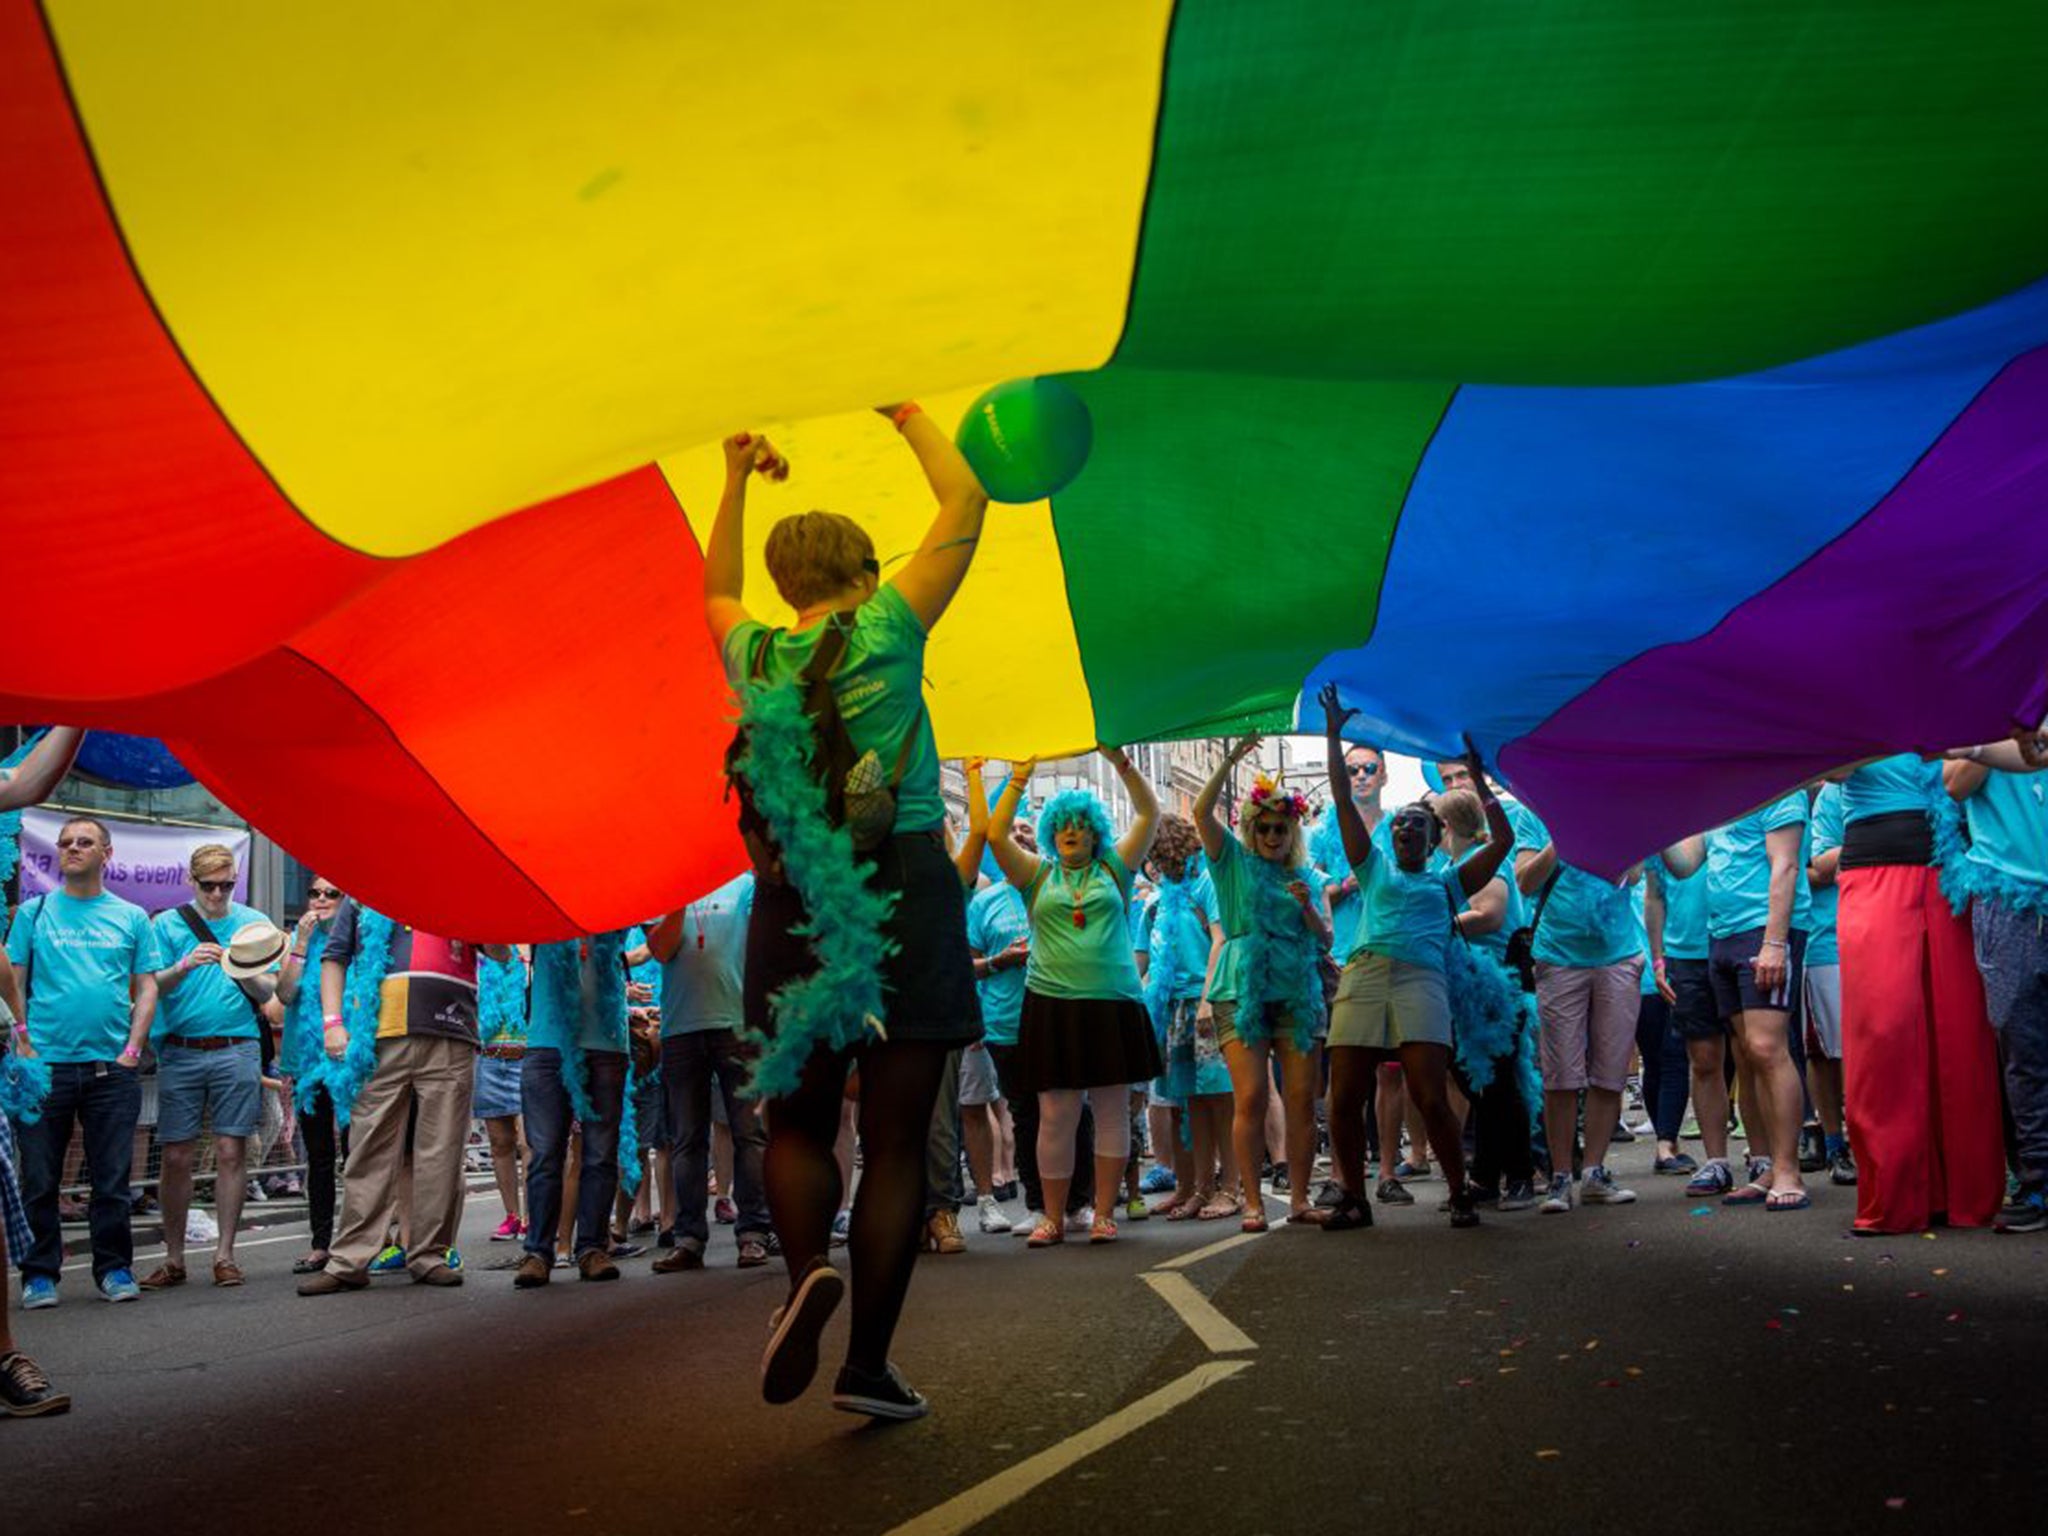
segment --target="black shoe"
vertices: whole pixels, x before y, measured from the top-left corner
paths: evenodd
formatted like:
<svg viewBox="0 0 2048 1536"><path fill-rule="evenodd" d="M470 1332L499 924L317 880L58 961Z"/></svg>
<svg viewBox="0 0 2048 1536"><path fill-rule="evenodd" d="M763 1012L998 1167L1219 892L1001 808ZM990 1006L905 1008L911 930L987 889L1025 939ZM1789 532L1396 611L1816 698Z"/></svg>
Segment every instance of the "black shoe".
<svg viewBox="0 0 2048 1536"><path fill-rule="evenodd" d="M1830 1182L1838 1186L1855 1186L1858 1181L1858 1171L1851 1149L1845 1145L1832 1161L1829 1168Z"/></svg>
<svg viewBox="0 0 2048 1536"><path fill-rule="evenodd" d="M1459 1229L1477 1227L1480 1223L1480 1217L1473 1196L1469 1191L1451 1202L1450 1217L1450 1226Z"/></svg>
<svg viewBox="0 0 2048 1536"><path fill-rule="evenodd" d="M1342 1205L1344 1197L1341 1186L1335 1180L1324 1180L1318 1190L1313 1201L1314 1207L1322 1209L1336 1209Z"/></svg>
<svg viewBox="0 0 2048 1536"><path fill-rule="evenodd" d="M1324 1231L1342 1231L1366 1229L1372 1227L1374 1218L1369 1204L1362 1200L1340 1195L1339 1203L1320 1223Z"/></svg>
<svg viewBox="0 0 2048 1536"><path fill-rule="evenodd" d="M1801 1173L1817 1173L1828 1168L1829 1164L1824 1141L1818 1127L1807 1127L1802 1133L1800 1145L1799 1164Z"/></svg>
<svg viewBox="0 0 2048 1536"><path fill-rule="evenodd" d="M996 1186L993 1191L996 1199L1000 1202L1007 1202L1017 1199L1020 1193L1020 1184L1018 1180L1012 1179Z"/></svg>
<svg viewBox="0 0 2048 1536"><path fill-rule="evenodd" d="M1376 1198L1381 1203L1393 1205L1414 1205L1414 1198L1399 1180L1388 1178L1382 1180L1376 1192Z"/></svg>
<svg viewBox="0 0 2048 1536"><path fill-rule="evenodd" d="M672 1250L675 1245L675 1235L672 1228L662 1228L657 1236L656 1247L662 1250Z"/></svg>
<svg viewBox="0 0 2048 1536"><path fill-rule="evenodd" d="M817 1369L819 1336L845 1293L845 1279L822 1258L813 1261L785 1304L772 1319L772 1333L762 1360L761 1377L763 1399L772 1405L790 1402L802 1394L812 1382Z"/></svg>
<svg viewBox="0 0 2048 1536"><path fill-rule="evenodd" d="M2023 1234L2048 1230L2048 1189L2038 1185L2022 1188L1999 1210L1994 1229L2001 1233Z"/></svg>
<svg viewBox="0 0 2048 1536"><path fill-rule="evenodd" d="M1274 1164L1270 1177L1270 1187L1274 1193L1282 1194L1290 1192L1291 1188L1289 1169L1286 1163Z"/></svg>
<svg viewBox="0 0 2048 1536"><path fill-rule="evenodd" d="M908 1421L924 1417L929 1411L928 1401L906 1382L892 1362L880 1376L858 1371L850 1365L843 1367L836 1378L831 1405L839 1411L861 1414L888 1421Z"/></svg>
<svg viewBox="0 0 2048 1536"><path fill-rule="evenodd" d="M65 1413L70 1409L71 1401L68 1395L56 1391L41 1368L25 1354L16 1351L0 1358L0 1411L11 1417L30 1417Z"/></svg>

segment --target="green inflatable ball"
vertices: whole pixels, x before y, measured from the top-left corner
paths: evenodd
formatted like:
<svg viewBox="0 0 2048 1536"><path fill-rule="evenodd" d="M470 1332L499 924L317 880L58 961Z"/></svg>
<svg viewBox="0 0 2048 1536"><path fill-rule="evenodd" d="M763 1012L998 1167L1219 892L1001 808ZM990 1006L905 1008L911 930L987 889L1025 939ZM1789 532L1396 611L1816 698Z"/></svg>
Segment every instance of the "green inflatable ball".
<svg viewBox="0 0 2048 1536"><path fill-rule="evenodd" d="M985 392L969 408L956 433L957 444L994 502L1026 504L1045 500L1067 486L1083 468L1092 446L1093 423L1087 405L1071 387L1051 377L1005 382Z"/></svg>

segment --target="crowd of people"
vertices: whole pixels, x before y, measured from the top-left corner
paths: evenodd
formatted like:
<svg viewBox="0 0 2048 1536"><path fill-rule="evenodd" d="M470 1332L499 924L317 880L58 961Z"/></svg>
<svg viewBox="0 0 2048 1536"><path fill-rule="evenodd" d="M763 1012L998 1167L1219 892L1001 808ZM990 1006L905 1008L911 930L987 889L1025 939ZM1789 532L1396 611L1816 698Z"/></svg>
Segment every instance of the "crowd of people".
<svg viewBox="0 0 2048 1536"><path fill-rule="evenodd" d="M915 1419L928 1405L889 1359L918 1254L964 1249L960 1212L1037 1250L1114 1242L1132 1219L1358 1231L1440 1172L1448 1221L1636 1202L1608 1162L1616 1140L1653 1139L1653 1170L1692 1199L1791 1214L1811 1208L1810 1176L1855 1189L1855 1232L2048 1228L2048 788L2034 735L1854 765L1607 877L1564 860L1540 817L1493 780L1477 753L1433 765L1440 791L1389 809L1383 753L1351 739L1354 711L1326 688L1327 804L1262 777L1234 792L1257 739L1232 742L1186 816L1169 814L1123 752L1103 747L1131 805L1121 827L1093 792L1067 790L1024 815L1033 764L1015 763L995 797L970 759L964 825L950 827L922 684L924 644L971 567L987 499L948 438L909 403L882 408L925 470L938 509L922 544L887 583L863 528L825 511L782 519L767 537L767 569L797 621L769 628L743 602L748 482L789 468L763 436L728 439L724 491L706 553L705 614L743 708L728 762L752 869L640 927L520 947L429 935L317 878L289 934L234 901L234 855L211 845L191 857L191 902L153 919L105 890L106 825L75 817L58 836L60 888L14 913L0 983L14 1058L48 1072L32 1110L0 1135L0 1203L25 1311L61 1300L60 1180L75 1128L85 1143L94 1288L114 1303L187 1285L186 1217L202 1130L212 1133L217 1225L211 1284L244 1284L234 1242L265 1077L287 1085L305 1155L311 1246L296 1266L308 1298L362 1292L379 1273L457 1287L471 1276L457 1245L474 1127L481 1121L518 1289L615 1280L636 1236L654 1233L662 1276L704 1267L714 1218L731 1222L740 1267L783 1261L791 1283L761 1360L763 1397L791 1402L817 1375L823 1327L850 1291L853 1327L832 1404L877 1419ZM154 1053L161 1102L163 1262L134 1276L130 1162L144 1053ZM0 1324L0 1393L10 1414L56 1411L66 1401ZM77 733L54 733L2 788L16 802L44 797L68 765Z"/></svg>

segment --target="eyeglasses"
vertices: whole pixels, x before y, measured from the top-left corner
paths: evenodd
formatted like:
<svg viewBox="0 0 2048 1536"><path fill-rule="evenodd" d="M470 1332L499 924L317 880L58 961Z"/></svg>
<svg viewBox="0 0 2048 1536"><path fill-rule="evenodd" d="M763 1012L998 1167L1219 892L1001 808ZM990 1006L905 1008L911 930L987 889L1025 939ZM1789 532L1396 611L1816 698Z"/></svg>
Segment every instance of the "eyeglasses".
<svg viewBox="0 0 2048 1536"><path fill-rule="evenodd" d="M93 848L99 846L98 839L91 837L82 837L62 838L58 839L55 845L60 850L79 848Z"/></svg>
<svg viewBox="0 0 2048 1536"><path fill-rule="evenodd" d="M309 900L340 900L344 894L337 889L316 886L309 888L308 894Z"/></svg>
<svg viewBox="0 0 2048 1536"><path fill-rule="evenodd" d="M192 882L197 889L211 894L217 894L229 892L233 890L235 882L231 879L222 881L211 881L201 880Z"/></svg>

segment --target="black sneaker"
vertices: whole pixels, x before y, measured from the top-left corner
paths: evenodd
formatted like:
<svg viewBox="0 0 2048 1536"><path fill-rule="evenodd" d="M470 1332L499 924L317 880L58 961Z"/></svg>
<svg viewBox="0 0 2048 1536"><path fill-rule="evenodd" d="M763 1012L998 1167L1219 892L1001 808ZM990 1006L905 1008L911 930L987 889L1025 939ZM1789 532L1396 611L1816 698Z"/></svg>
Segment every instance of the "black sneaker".
<svg viewBox="0 0 2048 1536"><path fill-rule="evenodd" d="M2000 1233L2030 1233L2048 1230L2048 1186L2034 1185L2020 1188L2009 1202L2000 1209L1994 1229Z"/></svg>
<svg viewBox="0 0 2048 1536"><path fill-rule="evenodd" d="M845 1279L822 1258L815 1260L794 1289L788 1302L771 1319L772 1333L762 1360L761 1377L763 1399L772 1405L793 1401L808 1388L817 1371L819 1336L845 1293Z"/></svg>
<svg viewBox="0 0 2048 1536"><path fill-rule="evenodd" d="M1799 1165L1802 1173L1816 1173L1828 1168L1829 1162L1825 1148L1825 1141L1818 1125L1810 1125L1802 1129L1800 1146Z"/></svg>
<svg viewBox="0 0 2048 1536"><path fill-rule="evenodd" d="M1376 1192L1376 1199L1381 1203L1392 1205L1414 1205L1414 1198L1399 1180L1391 1178L1381 1180Z"/></svg>
<svg viewBox="0 0 2048 1536"><path fill-rule="evenodd" d="M1477 1227L1480 1223L1480 1217L1470 1190L1450 1202L1450 1226L1459 1229Z"/></svg>
<svg viewBox="0 0 2048 1536"><path fill-rule="evenodd" d="M1341 1187L1335 1180L1324 1180L1320 1186L1313 1200L1313 1205L1320 1209L1334 1209L1343 1203L1343 1192Z"/></svg>
<svg viewBox="0 0 2048 1536"><path fill-rule="evenodd" d="M1858 1181L1858 1171L1851 1149L1845 1145L1832 1161L1829 1168L1830 1183L1840 1186L1855 1186Z"/></svg>
<svg viewBox="0 0 2048 1536"><path fill-rule="evenodd" d="M835 1382L831 1405L838 1410L890 1421L908 1421L924 1417L929 1411L928 1401L905 1381L899 1370L891 1362L881 1375L870 1375L849 1365L842 1368Z"/></svg>
<svg viewBox="0 0 2048 1536"><path fill-rule="evenodd" d="M1270 1178L1270 1187L1275 1194L1289 1193L1291 1189L1289 1166L1283 1162L1273 1166Z"/></svg>
<svg viewBox="0 0 2048 1536"><path fill-rule="evenodd" d="M72 1404L69 1396L55 1391L42 1369L26 1355L17 1351L0 1358L0 1410L13 1417L33 1417L67 1412Z"/></svg>

